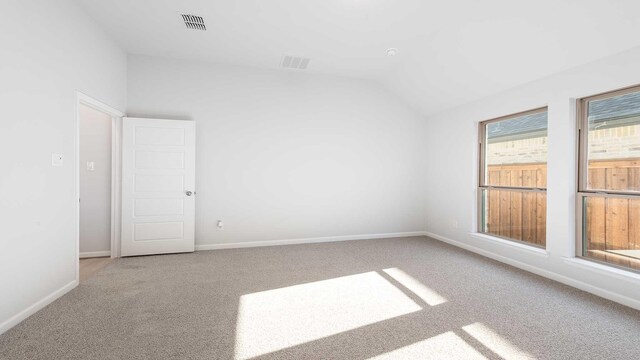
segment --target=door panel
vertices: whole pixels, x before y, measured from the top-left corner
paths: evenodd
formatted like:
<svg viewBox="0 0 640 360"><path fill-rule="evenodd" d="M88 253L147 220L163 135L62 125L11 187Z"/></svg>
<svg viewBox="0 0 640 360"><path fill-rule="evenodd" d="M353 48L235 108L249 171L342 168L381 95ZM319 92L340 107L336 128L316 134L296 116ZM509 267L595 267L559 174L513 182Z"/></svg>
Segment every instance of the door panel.
<svg viewBox="0 0 640 360"><path fill-rule="evenodd" d="M184 154L181 152L163 152L141 151L136 151L135 158L135 165L137 169L184 169Z"/></svg>
<svg viewBox="0 0 640 360"><path fill-rule="evenodd" d="M127 256L184 252L194 251L195 207L195 122L187 121L131 118L123 118L122 182L122 256Z"/></svg>
<svg viewBox="0 0 640 360"><path fill-rule="evenodd" d="M139 174L135 174L133 177L135 192L140 193L174 193L181 192L185 187L184 175ZM141 171L141 169L136 169L137 171Z"/></svg>
<svg viewBox="0 0 640 360"><path fill-rule="evenodd" d="M184 199L135 199L134 214L136 216L152 216L175 215L184 215Z"/></svg>

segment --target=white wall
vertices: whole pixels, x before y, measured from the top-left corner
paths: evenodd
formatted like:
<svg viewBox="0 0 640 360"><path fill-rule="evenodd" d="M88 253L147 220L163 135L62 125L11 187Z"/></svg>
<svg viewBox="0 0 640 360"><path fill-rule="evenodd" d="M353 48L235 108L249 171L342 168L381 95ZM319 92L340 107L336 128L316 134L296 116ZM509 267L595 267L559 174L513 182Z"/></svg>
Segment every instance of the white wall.
<svg viewBox="0 0 640 360"><path fill-rule="evenodd" d="M89 257L93 255L105 256L111 249L111 162L112 120L111 116L84 105L80 105L80 112L79 135L80 133L79 146L80 214L79 218L80 246L80 255ZM88 168L87 162L91 162L95 165L92 171Z"/></svg>
<svg viewBox="0 0 640 360"><path fill-rule="evenodd" d="M130 55L128 69L128 113L132 115L195 120L197 124L196 225L196 245L201 245L352 235L423 231L424 222L422 194L424 179L424 120L375 83L354 79L227 66ZM225 231L215 231L218 218L225 223Z"/></svg>
<svg viewBox="0 0 640 360"><path fill-rule="evenodd" d="M428 160L430 174L427 178L427 230L442 239L455 241L460 245L513 264L632 306L640 309L640 276L621 271L603 270L598 266L567 260L575 255L576 141L575 99L640 83L640 47L630 51L573 69L429 118L425 139L429 144ZM548 255L514 246L469 235L476 230L477 155L477 122L546 105L549 106L547 245Z"/></svg>
<svg viewBox="0 0 640 360"><path fill-rule="evenodd" d="M2 52L0 59L0 108L2 112L0 123L0 223L0 294L0 333L22 319L34 309L74 286L76 275L77 243L77 218L75 137L76 133L76 89L119 109L124 109L126 101L126 55L71 1L30 0L26 1L3 1L0 6L0 41ZM65 154L64 167L51 167L51 153Z"/></svg>

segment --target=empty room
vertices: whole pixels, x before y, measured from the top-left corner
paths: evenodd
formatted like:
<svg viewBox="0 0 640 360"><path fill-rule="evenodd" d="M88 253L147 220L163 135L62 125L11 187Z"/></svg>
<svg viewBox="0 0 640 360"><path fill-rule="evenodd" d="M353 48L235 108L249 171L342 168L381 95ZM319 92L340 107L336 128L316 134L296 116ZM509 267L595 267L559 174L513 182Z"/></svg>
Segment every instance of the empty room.
<svg viewBox="0 0 640 360"><path fill-rule="evenodd" d="M640 22L638 0L515 0L5 0L0 3L0 217L0 359L636 359L640 358Z"/></svg>

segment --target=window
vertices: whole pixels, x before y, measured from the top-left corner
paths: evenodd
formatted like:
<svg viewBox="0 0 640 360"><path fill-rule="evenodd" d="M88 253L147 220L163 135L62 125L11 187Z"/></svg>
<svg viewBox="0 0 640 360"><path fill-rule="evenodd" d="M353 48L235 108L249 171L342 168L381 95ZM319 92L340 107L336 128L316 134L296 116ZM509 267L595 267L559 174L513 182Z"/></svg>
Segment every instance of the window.
<svg viewBox="0 0 640 360"><path fill-rule="evenodd" d="M579 164L578 205L579 212L578 241L578 256L630 269L640 270L640 86L581 99L578 108Z"/></svg>
<svg viewBox="0 0 640 360"><path fill-rule="evenodd" d="M492 120L481 122L479 131L480 147L479 214L479 231L491 235L521 242L538 247L546 247L546 197L547 175L547 131L548 115L547 108L542 108Z"/></svg>

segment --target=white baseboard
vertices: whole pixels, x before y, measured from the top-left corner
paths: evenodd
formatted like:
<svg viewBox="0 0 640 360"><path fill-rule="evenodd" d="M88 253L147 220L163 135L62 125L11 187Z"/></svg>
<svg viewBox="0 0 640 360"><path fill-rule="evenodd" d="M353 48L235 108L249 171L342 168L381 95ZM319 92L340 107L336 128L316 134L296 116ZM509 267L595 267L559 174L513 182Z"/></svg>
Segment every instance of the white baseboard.
<svg viewBox="0 0 640 360"><path fill-rule="evenodd" d="M470 251L481 255L507 264L538 275L579 289L612 301L640 310L640 300L628 297L570 277L538 267L527 264L495 253L487 250L483 249L433 233L425 232L424 235L435 239Z"/></svg>
<svg viewBox="0 0 640 360"><path fill-rule="evenodd" d="M103 257L107 257L111 256L111 251L96 251L94 252L80 252L79 257L80 258L88 258Z"/></svg>
<svg viewBox="0 0 640 360"><path fill-rule="evenodd" d="M209 244L200 244L195 246L196 251L243 248L271 246L286 245L302 244L317 243L332 242L356 240L362 240L377 239L401 237L423 236L427 233L420 231L414 232L389 233L379 234L355 235L337 236L325 237L307 238L295 239L273 240L229 243Z"/></svg>
<svg viewBox="0 0 640 360"><path fill-rule="evenodd" d="M30 316L42 309L54 301L74 288L78 285L78 280L73 280L73 281L65 285L59 289L53 292L37 302L0 324L0 334L5 332L14 326L26 319Z"/></svg>

